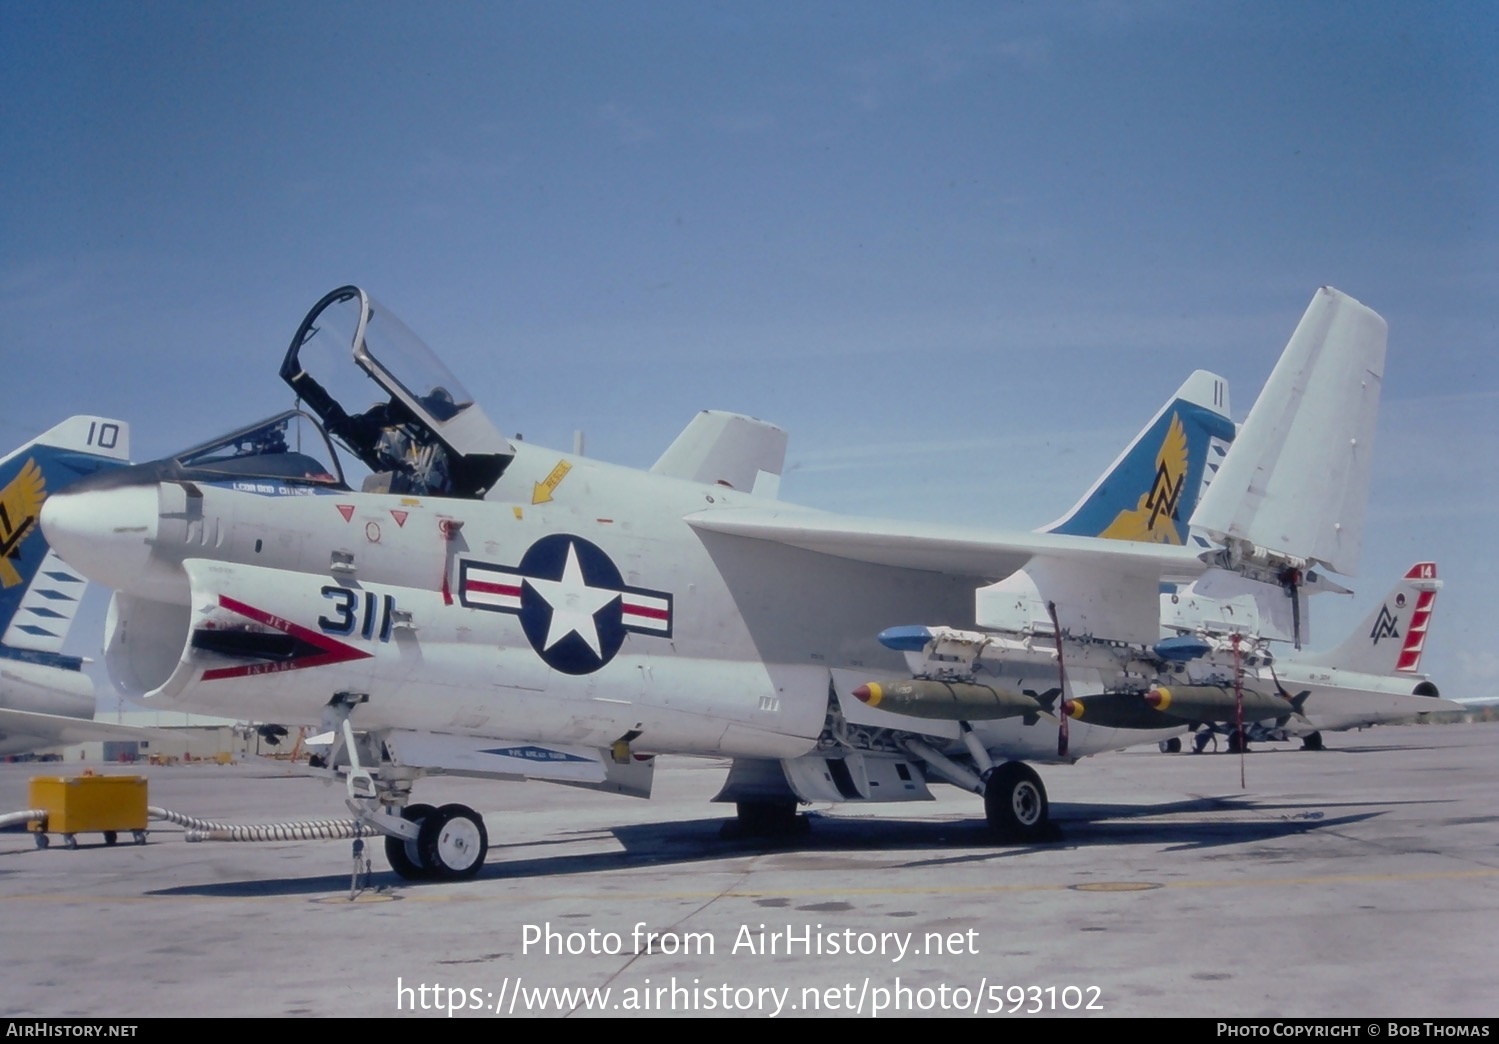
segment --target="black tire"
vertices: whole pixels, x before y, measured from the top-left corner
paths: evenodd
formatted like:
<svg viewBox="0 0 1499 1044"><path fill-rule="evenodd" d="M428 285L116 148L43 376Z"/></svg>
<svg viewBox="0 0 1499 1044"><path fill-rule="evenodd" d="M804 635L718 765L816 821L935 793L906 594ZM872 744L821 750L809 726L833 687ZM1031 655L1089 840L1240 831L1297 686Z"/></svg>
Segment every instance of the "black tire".
<svg viewBox="0 0 1499 1044"><path fill-rule="evenodd" d="M417 842L388 836L385 839L385 852L389 865L396 874L406 880L425 880L431 876L421 861ZM419 824L437 812L433 806L418 803L406 805L401 814L404 819Z"/></svg>
<svg viewBox="0 0 1499 1044"><path fill-rule="evenodd" d="M117 844L118 840L118 834L114 831L103 831L103 837L104 843L108 846L113 846Z"/></svg>
<svg viewBox="0 0 1499 1044"><path fill-rule="evenodd" d="M1303 737L1303 742L1302 749L1310 751L1320 751L1324 750L1324 742L1320 731L1315 731Z"/></svg>
<svg viewBox="0 0 1499 1044"><path fill-rule="evenodd" d="M794 800L761 802L737 802L734 836L745 837L782 837L806 831L806 820L798 815L798 803Z"/></svg>
<svg viewBox="0 0 1499 1044"><path fill-rule="evenodd" d="M1248 748L1247 738L1242 730L1236 729L1230 732L1228 736L1227 749L1228 753L1233 754L1246 752Z"/></svg>
<svg viewBox="0 0 1499 1044"><path fill-rule="evenodd" d="M481 815L462 804L449 804L441 807L422 823L417 845L422 861L431 876L445 880L459 880L473 877L482 869L488 848L487 833Z"/></svg>
<svg viewBox="0 0 1499 1044"><path fill-rule="evenodd" d="M1041 839L1049 828L1049 805L1044 786L1039 776L1024 762L1011 761L1000 765L991 772L985 784L985 813L990 830L998 839L1006 841L1033 842Z"/></svg>
<svg viewBox="0 0 1499 1044"><path fill-rule="evenodd" d="M1162 753L1173 754L1179 753L1182 748L1181 737L1172 737L1159 742L1159 748Z"/></svg>

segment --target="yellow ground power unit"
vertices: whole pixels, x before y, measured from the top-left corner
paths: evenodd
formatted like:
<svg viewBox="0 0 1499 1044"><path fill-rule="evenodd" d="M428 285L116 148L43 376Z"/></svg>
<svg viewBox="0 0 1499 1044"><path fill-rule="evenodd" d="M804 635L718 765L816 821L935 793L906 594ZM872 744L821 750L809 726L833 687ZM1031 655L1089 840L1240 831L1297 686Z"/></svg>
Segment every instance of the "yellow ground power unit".
<svg viewBox="0 0 1499 1044"><path fill-rule="evenodd" d="M46 810L46 818L29 822L38 847L47 848L49 833L60 834L66 847L76 848L78 833L101 831L106 845L116 844L120 832L129 831L137 844L145 844L148 820L147 805L147 779L136 776L100 776L86 773L76 777L34 777L30 780L29 803L32 809Z"/></svg>

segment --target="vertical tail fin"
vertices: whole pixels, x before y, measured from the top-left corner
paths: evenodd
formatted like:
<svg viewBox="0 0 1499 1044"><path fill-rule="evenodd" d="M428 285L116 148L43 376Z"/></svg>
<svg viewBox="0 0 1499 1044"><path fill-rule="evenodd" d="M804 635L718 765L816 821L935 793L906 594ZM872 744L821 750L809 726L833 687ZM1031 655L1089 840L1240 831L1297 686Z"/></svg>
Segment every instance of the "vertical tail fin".
<svg viewBox="0 0 1499 1044"><path fill-rule="evenodd" d="M1066 515L1044 528L1044 532L1180 545L1185 543L1188 535L1187 523L1236 434L1229 416L1228 388L1223 378L1203 370L1196 370Z"/></svg>
<svg viewBox="0 0 1499 1044"><path fill-rule="evenodd" d="M128 462L129 456L129 429L124 423L99 417L74 416L27 443L0 460L0 625L4 626L1 655L64 666L58 660L86 584L81 576L62 563L49 547L38 523L42 503L48 495L87 475Z"/></svg>
<svg viewBox="0 0 1499 1044"><path fill-rule="evenodd" d="M1297 662L1371 674L1397 676L1417 674L1437 593L1441 586L1435 562L1415 564L1343 643L1331 651L1297 658Z"/></svg>

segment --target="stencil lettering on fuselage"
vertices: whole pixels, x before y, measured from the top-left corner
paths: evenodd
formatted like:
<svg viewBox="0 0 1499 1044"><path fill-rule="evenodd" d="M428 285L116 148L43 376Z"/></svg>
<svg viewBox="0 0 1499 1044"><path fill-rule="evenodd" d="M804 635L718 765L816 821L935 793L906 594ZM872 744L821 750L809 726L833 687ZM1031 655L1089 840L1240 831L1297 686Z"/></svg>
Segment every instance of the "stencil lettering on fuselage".
<svg viewBox="0 0 1499 1044"><path fill-rule="evenodd" d="M599 546L571 534L553 534L534 542L515 568L463 558L459 565L458 602L465 607L517 615L530 646L551 668L570 675L590 674L609 664L630 632L672 637L672 594L626 585L617 566Z"/></svg>

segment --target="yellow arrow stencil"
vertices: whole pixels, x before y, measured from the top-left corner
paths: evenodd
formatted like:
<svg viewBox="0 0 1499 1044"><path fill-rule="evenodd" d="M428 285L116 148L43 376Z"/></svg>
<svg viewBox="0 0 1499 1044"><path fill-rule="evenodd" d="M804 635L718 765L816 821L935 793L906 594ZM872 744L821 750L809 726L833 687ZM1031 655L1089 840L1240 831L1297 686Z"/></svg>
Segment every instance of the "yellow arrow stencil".
<svg viewBox="0 0 1499 1044"><path fill-rule="evenodd" d="M572 466L568 461L562 460L554 467L545 480L534 484L532 504L538 504L548 502L553 499L553 493L569 472Z"/></svg>

